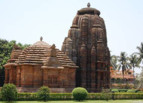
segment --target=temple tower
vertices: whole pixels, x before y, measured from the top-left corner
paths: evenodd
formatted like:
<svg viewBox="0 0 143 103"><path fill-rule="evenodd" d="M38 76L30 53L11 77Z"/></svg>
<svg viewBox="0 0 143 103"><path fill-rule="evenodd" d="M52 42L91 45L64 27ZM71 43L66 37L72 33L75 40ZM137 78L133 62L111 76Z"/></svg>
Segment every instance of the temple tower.
<svg viewBox="0 0 143 103"><path fill-rule="evenodd" d="M110 84L110 72L109 68L110 64L110 53L107 44L106 29L103 18L100 17L100 11L94 8L91 8L89 3L88 2L87 8L83 8L78 11L77 14L74 19L71 27L68 33L68 37L66 37L63 43L62 50L65 53L79 66L79 69L77 69L76 74L76 86L80 87L78 86L84 87L90 92L101 91L104 87L104 89L109 88Z"/></svg>

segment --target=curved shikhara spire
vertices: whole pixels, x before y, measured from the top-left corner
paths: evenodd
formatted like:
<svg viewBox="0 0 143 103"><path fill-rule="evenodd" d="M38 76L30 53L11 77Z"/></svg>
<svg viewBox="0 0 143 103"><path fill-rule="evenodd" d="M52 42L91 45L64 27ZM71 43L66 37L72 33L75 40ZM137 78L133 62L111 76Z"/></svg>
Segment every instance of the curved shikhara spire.
<svg viewBox="0 0 143 103"><path fill-rule="evenodd" d="M76 79L77 83L76 84L77 86L81 86L86 88L90 91L101 91L101 88L109 88L110 82L110 73L109 69L110 63L110 55L109 50L107 44L106 29L103 18L100 17L100 11L94 8L90 8L90 4L89 3L87 8L84 8L78 11L77 14L74 19L71 27L68 33L68 35L65 39L63 43L62 50L65 53L80 67L77 71Z"/></svg>

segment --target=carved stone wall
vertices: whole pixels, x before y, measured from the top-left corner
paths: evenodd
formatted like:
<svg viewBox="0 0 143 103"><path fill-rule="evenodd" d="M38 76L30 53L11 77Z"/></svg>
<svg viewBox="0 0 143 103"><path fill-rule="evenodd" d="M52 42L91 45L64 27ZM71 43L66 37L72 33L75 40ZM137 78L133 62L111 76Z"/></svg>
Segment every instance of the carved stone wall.
<svg viewBox="0 0 143 103"><path fill-rule="evenodd" d="M87 88L89 92L100 91L101 91L102 88L109 88L110 82L110 73L109 69L110 63L110 53L107 44L106 30L104 22L104 20L99 16L101 12L94 8L91 8L89 4L87 8L84 8L78 11L73 21L73 23L68 33L68 37L66 37L63 43L62 50L62 51L70 57L76 64L79 68L76 72L76 86L81 86Z"/></svg>
<svg viewBox="0 0 143 103"><path fill-rule="evenodd" d="M66 90L62 92L71 91L75 86L75 76L76 68L78 68L72 60L71 61L67 55L66 55L61 51L57 49L56 49L55 45L49 46L51 45L49 45L41 39L41 41L36 42L36 43L29 47L23 50L22 50L16 46L15 47L12 52L11 55L11 59L9 59L7 64L4 65L5 69L5 83L11 83L15 84L19 88L21 92L24 92L29 90L28 88L33 88L32 91L36 91L35 87L36 88L38 88L42 86L47 86L51 88L55 88L60 90L60 88L64 88ZM23 91L22 89L23 87Z"/></svg>

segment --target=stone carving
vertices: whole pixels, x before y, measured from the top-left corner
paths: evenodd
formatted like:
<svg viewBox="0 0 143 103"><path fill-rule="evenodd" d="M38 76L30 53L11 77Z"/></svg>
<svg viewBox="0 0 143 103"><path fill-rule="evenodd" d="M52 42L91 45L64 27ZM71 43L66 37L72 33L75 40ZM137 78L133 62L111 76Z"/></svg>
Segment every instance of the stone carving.
<svg viewBox="0 0 143 103"><path fill-rule="evenodd" d="M66 37L63 43L62 50L65 53L79 66L79 69L77 69L76 76L76 86L81 86L87 88L89 92L100 91L101 91L102 88L109 88L110 84L110 74L109 70L110 60L110 53L107 45L106 30L105 25L103 19L98 15L100 15L100 11L94 8L92 8L90 7L90 3L88 3L87 6L87 8L84 8L78 11L73 21L73 23L69 31L68 36L69 37ZM71 42L67 42L67 38L69 41L73 41Z"/></svg>

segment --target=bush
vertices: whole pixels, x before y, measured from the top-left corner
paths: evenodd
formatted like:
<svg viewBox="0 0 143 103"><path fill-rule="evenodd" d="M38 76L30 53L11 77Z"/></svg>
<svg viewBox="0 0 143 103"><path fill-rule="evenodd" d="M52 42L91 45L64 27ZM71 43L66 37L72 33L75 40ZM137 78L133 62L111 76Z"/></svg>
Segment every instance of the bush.
<svg viewBox="0 0 143 103"><path fill-rule="evenodd" d="M37 95L37 93L18 93L17 100L20 101L31 101L36 100L34 101L38 100Z"/></svg>
<svg viewBox="0 0 143 103"><path fill-rule="evenodd" d="M73 98L72 93L50 93L50 100L73 100Z"/></svg>
<svg viewBox="0 0 143 103"><path fill-rule="evenodd" d="M119 92L127 92L128 89L118 89Z"/></svg>
<svg viewBox="0 0 143 103"><path fill-rule="evenodd" d="M88 94L87 90L86 89L81 87L78 87L73 89L72 94L74 99L79 101L84 100L85 100Z"/></svg>
<svg viewBox="0 0 143 103"><path fill-rule="evenodd" d="M47 101L49 98L50 89L48 87L44 86L43 86L38 90L37 95L39 100L42 100Z"/></svg>
<svg viewBox="0 0 143 103"><path fill-rule="evenodd" d="M102 97L103 99L108 101L111 97L112 96L108 93L110 93L110 89L102 89L101 95L101 99Z"/></svg>
<svg viewBox="0 0 143 103"><path fill-rule="evenodd" d="M136 92L138 93L122 93L118 92L120 93L105 93L107 94L99 93L88 93L88 97L87 95L86 100L111 100L111 99L115 100L130 99L143 99L143 92L141 93ZM72 93L50 93L49 101L50 100L73 100L73 98ZM20 101L35 101L39 100L38 95L37 97L37 93L18 93L17 100ZM1 101L1 96L0 99Z"/></svg>
<svg viewBox="0 0 143 103"><path fill-rule="evenodd" d="M113 93L118 92L119 92L118 89L112 89L111 92L115 92Z"/></svg>
<svg viewBox="0 0 143 103"><path fill-rule="evenodd" d="M129 90L127 89L112 89L111 92L127 92Z"/></svg>
<svg viewBox="0 0 143 103"><path fill-rule="evenodd" d="M3 100L9 101L13 101L17 99L17 90L15 85L13 84L6 84L2 87L1 91L1 95Z"/></svg>
<svg viewBox="0 0 143 103"><path fill-rule="evenodd" d="M140 91L141 90L132 89L130 89L126 92L131 93L136 93Z"/></svg>
<svg viewBox="0 0 143 103"><path fill-rule="evenodd" d="M0 92L0 102L2 100L1 91Z"/></svg>

